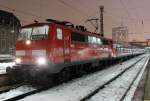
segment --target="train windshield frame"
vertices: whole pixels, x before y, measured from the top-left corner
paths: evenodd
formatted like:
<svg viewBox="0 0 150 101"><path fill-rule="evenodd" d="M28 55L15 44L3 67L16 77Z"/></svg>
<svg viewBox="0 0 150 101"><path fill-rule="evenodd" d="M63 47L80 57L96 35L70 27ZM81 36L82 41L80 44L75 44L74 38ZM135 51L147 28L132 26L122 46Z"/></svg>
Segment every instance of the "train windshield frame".
<svg viewBox="0 0 150 101"><path fill-rule="evenodd" d="M22 28L20 32L20 34L18 40L43 40L48 39L49 26L47 25L43 25L45 26L40 26L32 27Z"/></svg>

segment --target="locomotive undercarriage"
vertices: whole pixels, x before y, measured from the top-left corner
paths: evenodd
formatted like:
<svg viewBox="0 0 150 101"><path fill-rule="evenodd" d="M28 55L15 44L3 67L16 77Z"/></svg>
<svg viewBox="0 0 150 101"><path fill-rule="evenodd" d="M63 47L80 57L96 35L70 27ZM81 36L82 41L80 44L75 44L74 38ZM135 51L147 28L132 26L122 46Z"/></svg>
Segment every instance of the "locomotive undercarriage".
<svg viewBox="0 0 150 101"><path fill-rule="evenodd" d="M43 85L52 84L53 80L52 80L54 75L50 74L47 69L42 69L35 67L37 66L29 65L17 65L13 67L14 68L7 67L6 72L8 73L10 81L10 83L19 83L23 82L28 84L37 85Z"/></svg>

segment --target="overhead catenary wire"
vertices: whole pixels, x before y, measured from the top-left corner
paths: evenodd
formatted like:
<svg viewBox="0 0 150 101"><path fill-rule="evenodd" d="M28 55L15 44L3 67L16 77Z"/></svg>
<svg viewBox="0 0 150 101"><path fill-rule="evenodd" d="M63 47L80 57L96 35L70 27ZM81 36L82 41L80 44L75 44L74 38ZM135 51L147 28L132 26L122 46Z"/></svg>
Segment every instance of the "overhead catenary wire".
<svg viewBox="0 0 150 101"><path fill-rule="evenodd" d="M135 20L131 15L129 12L127 7L122 0L118 0L120 1L120 3L126 12L128 16L131 20L132 21L134 22L135 30L137 28Z"/></svg>
<svg viewBox="0 0 150 101"><path fill-rule="evenodd" d="M21 14L25 16L31 16L35 18L44 19L46 19L46 17L37 15L32 13L29 13L29 12L18 9L12 8L5 5L0 4L0 7L8 10L14 13L14 12L18 14ZM74 7L62 0L58 0L58 2L59 2L74 10L82 15L87 16L89 15L87 14L83 11L82 11L79 9L75 7Z"/></svg>
<svg viewBox="0 0 150 101"><path fill-rule="evenodd" d="M37 18L41 19L45 19L47 18L43 16L45 15L40 16L42 15L37 15L30 12L14 8L12 8L2 4L0 4L0 7L7 9L10 11L14 12L21 15L22 16L24 16L24 21L23 21L23 17L22 20L23 22L30 22L25 19L29 19L25 17L31 16L35 19L39 19ZM75 11L85 16L89 17L89 15L92 16L89 14L88 14L82 10L73 5L68 2L67 2L64 0L57 0L57 1ZM130 22L134 22L135 23L134 19L133 18L129 12L128 9L124 3L123 0L120 0L121 4L122 4L124 9L127 13L128 14L128 18L124 18L124 20L129 20ZM109 13L110 12L105 11L105 13L108 13L108 16L112 16L113 21L117 22L121 22L117 19L121 17L118 16L114 17L114 15ZM144 26L144 22L145 20L148 21L150 20L144 19L143 20L143 24ZM82 4L82 8L84 6L88 7L89 6L83 5ZM135 26L136 28L136 24L134 24ZM140 22L141 24L141 19ZM80 4L81 6L81 3Z"/></svg>
<svg viewBox="0 0 150 101"><path fill-rule="evenodd" d="M35 14L24 11L12 8L4 5L0 4L0 7L2 7L11 11L18 13L20 13L26 16L32 16L38 18L46 18L44 16L40 16ZM84 11L79 10L81 9L77 9L77 8L70 5L64 1L62 0L58 0L58 1L71 8L83 14L84 13L84 16L85 14L86 16L89 15L85 13L84 12ZM117 21L118 16L116 19ZM109 13L109 15L110 15L110 14ZM115 19L115 18L114 17L114 19ZM128 19L127 18L127 20L128 20Z"/></svg>
<svg viewBox="0 0 150 101"><path fill-rule="evenodd" d="M128 9L122 0L119 0L122 6L126 12L128 16L131 20L134 20L134 17L133 19L131 15L128 10Z"/></svg>
<svg viewBox="0 0 150 101"><path fill-rule="evenodd" d="M141 14L140 16L135 5L134 4L136 4L134 3L133 2L132 0L131 3L132 1L132 5L134 5L134 7L135 11L134 15L135 13L137 18L138 16L139 22L138 20L139 23L142 27L142 33L144 34L145 33L144 30L144 21L142 16L141 18Z"/></svg>
<svg viewBox="0 0 150 101"><path fill-rule="evenodd" d="M9 10L13 12L21 13L22 14L31 16L41 18L45 18L43 16L39 16L35 14L24 11L13 8L0 4L0 7L2 7Z"/></svg>
<svg viewBox="0 0 150 101"><path fill-rule="evenodd" d="M59 2L65 5L65 6L69 6L68 7L75 10L79 13L80 11L80 15L81 14L85 16L89 16L89 14L88 14L83 11L82 11L79 9L71 5L65 1L63 0L56 0Z"/></svg>

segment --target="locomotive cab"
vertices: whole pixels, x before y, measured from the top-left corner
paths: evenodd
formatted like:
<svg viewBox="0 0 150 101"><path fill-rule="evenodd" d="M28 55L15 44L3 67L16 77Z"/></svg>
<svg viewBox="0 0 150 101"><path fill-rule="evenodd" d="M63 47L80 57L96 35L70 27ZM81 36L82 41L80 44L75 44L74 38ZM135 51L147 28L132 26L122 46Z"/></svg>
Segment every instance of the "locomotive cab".
<svg viewBox="0 0 150 101"><path fill-rule="evenodd" d="M42 70L42 69L47 71L51 73L56 73L60 71L62 69L60 68L57 69L58 66L55 65L57 65L69 62L70 60L70 43L69 30L65 29L63 26L53 23L35 23L30 25L29 25L22 27L22 28L16 44L16 60L15 58L16 65L19 65L26 68L30 67Z"/></svg>
<svg viewBox="0 0 150 101"><path fill-rule="evenodd" d="M48 25L40 25L36 26L32 26L22 27L21 31L20 32L20 36L19 34L18 39L16 45L16 61L15 59L16 64L37 64L42 65L46 64L47 60L46 57L47 59L47 49L49 38L50 26Z"/></svg>
<svg viewBox="0 0 150 101"><path fill-rule="evenodd" d="M70 52L69 48L70 44L69 35L69 30L67 30L60 25L52 23L33 23L35 24L28 25L21 28L20 33L18 37L18 39L16 43L16 57L15 61L16 65L11 68L9 66L6 71L10 76L13 80L13 76L15 78L14 80L16 81L27 80L35 78L39 78L40 81L41 79L40 80L41 75L46 78L50 76L51 75L57 74L63 67L60 68L60 64L66 63L70 61ZM23 72L23 76L22 74Z"/></svg>

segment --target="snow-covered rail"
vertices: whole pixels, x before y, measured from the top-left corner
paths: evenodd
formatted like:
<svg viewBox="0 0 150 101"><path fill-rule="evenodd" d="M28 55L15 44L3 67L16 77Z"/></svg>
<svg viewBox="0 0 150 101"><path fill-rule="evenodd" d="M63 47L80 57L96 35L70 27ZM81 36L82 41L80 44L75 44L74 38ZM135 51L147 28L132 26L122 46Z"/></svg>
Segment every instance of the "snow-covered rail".
<svg viewBox="0 0 150 101"><path fill-rule="evenodd" d="M146 67L149 61L149 56L146 61L145 59L142 64L142 61L138 64L137 65L135 68L140 70L137 70L135 73L134 71L135 75L131 77L133 77L133 79L131 78L129 79L133 81L130 82L130 84L125 91L125 92L121 98L120 101L126 100L125 99L129 96L126 94L128 94L132 87L133 86L135 86L134 83L139 82L142 75L143 74ZM129 72L132 72L131 68ZM139 68L138 69L138 67L139 67ZM132 67L132 69L133 69L133 68ZM135 72L135 69L134 70ZM124 75L125 75L125 74L124 73ZM132 74L131 73L131 75L132 75ZM129 76L129 75L128 74L128 76ZM129 82L128 81L128 83L129 83ZM138 86L138 85L137 84L137 86ZM131 99L130 98L130 100L131 100Z"/></svg>
<svg viewBox="0 0 150 101"><path fill-rule="evenodd" d="M36 91L36 89L32 87L26 85L18 86L20 85L16 86L12 89L10 90L8 90L8 91L1 94L0 95L0 100L3 101L17 101L15 100L20 99L24 97L25 96L30 95L30 93L32 93Z"/></svg>
<svg viewBox="0 0 150 101"><path fill-rule="evenodd" d="M132 97L131 98L131 93L130 95L130 99L129 96L128 98L129 94L127 94L130 90L131 87L136 85L132 85L136 82L140 82L139 81L146 67L149 60L149 57L143 59L142 60L133 66L124 73L117 78L113 81L107 85L102 89L96 92L94 95L87 99L87 98L83 100L90 101L97 101L95 100L102 101L109 101L111 98L111 101L130 101ZM135 93L132 91L133 94L132 95Z"/></svg>
<svg viewBox="0 0 150 101"><path fill-rule="evenodd" d="M122 65L119 64L106 69L96 73L85 76L81 78L76 79L67 83L51 88L47 89L47 88L36 89L32 87L26 86L26 85L18 87L7 92L0 94L0 100L11 101L15 101L20 99L23 101L31 101L35 100L39 101L43 100L44 101L49 101L50 99L53 101L73 101L86 100L90 98L92 98L90 97L96 94L94 93L98 93L99 90L97 89L105 88L105 85L111 82L115 79L120 75L121 77L121 73L123 73L140 61L144 61L144 60L146 56L144 55L131 59L130 61L123 62Z"/></svg>
<svg viewBox="0 0 150 101"><path fill-rule="evenodd" d="M109 80L109 83L112 79L119 75L122 76L119 74L124 72L122 71L127 71L129 68L134 66L136 62L138 64L139 61L146 61L145 58L147 59L146 55L141 55L143 56L140 56L130 60L130 61L123 62L122 65L119 64L106 69L99 72L97 72L93 74L87 75L81 78L76 79L67 83L65 83L61 85L54 87L44 91L36 93L37 94L33 94L30 96L28 96L23 99L21 97L21 101L34 101L32 100L41 101L50 101L48 100L57 101L77 101L84 100L84 98L88 96L92 93L97 89L101 87L102 85L105 88L104 84L105 86ZM0 98L1 100L1 96Z"/></svg>
<svg viewBox="0 0 150 101"><path fill-rule="evenodd" d="M131 70L132 69L138 66L139 67L138 65L140 64L142 68L145 63L145 61L147 62L146 60L150 59L148 58L143 58L139 60L132 65L125 69L117 75L111 79L103 85L102 85L94 91L88 95L84 97L81 101L88 101L86 100L90 101L93 100L91 101L96 101L92 99L97 99L97 97L95 98L96 95L100 96L102 94L102 95L100 98L102 97L102 99L99 101L108 101L106 100L101 100L103 99L104 96L103 95L104 94L99 92L101 92L101 91L105 93L108 92L108 88L111 89L115 90L114 89L112 85L112 83L116 82L118 83L114 83L119 85L122 80L124 80L124 79L120 77L122 77L126 78L127 76L132 77L133 77L132 75L128 75L128 71L129 73ZM121 98L119 99L121 100L113 100L116 101L123 101L124 98L126 94L135 80L138 75L138 73L141 71L139 70L140 71L135 71L133 72L138 72L136 76L134 78L129 86L125 91ZM105 97L108 98L110 98L106 96L109 96L112 94L110 94L110 90L108 94L108 95L106 93ZM116 90L116 94L118 90L120 88L116 88L117 91ZM125 84L126 82L129 83L128 81L124 81ZM113 97L115 96L113 95L110 97ZM123 75L127 74L126 76ZM117 86L116 84L115 87ZM111 99L111 101L112 101L112 98ZM106 88L106 92L105 90ZM112 93L114 93L113 91ZM100 95L98 94L100 93ZM112 86L109 86L110 85Z"/></svg>
<svg viewBox="0 0 150 101"><path fill-rule="evenodd" d="M24 84L14 84L10 85L7 85L0 87L0 94L7 92L12 89L18 88L19 87L23 85Z"/></svg>

